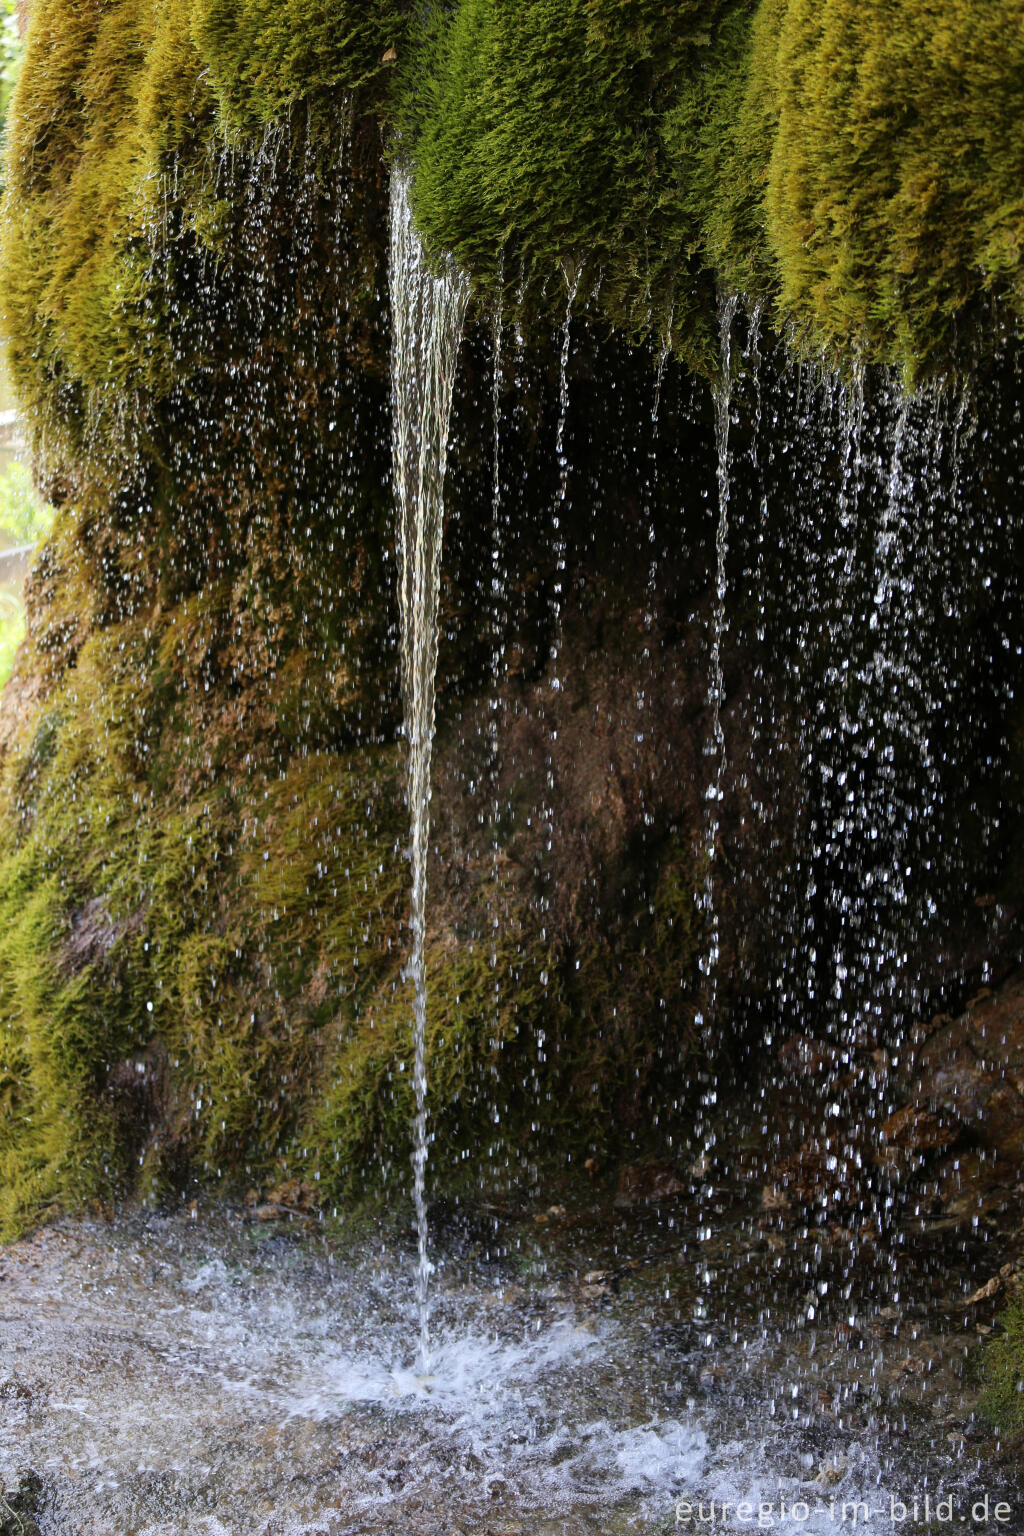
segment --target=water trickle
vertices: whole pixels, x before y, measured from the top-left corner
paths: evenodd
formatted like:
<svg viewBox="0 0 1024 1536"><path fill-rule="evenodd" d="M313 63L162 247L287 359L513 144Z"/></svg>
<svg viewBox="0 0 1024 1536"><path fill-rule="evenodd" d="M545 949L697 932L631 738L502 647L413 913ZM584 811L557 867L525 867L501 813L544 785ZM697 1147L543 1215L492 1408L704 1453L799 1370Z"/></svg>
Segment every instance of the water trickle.
<svg viewBox="0 0 1024 1536"><path fill-rule="evenodd" d="M715 897L715 860L720 827L720 807L726 748L722 718L724 698L724 675L722 653L726 624L727 567L729 528L729 504L731 492L729 446L732 393L732 329L739 302L735 295L719 299L720 368L714 390L718 504L714 597L711 617L708 703L711 711L711 724L705 753L713 765L707 792L704 853L705 880L701 899L707 927L707 946L700 965L707 985L695 1022L699 1030L713 1017L717 998L717 976L720 953L720 923Z"/></svg>
<svg viewBox="0 0 1024 1536"><path fill-rule="evenodd" d="M567 299L560 354L559 385L559 411L555 449L559 477L552 519L555 565L552 601L552 617L553 633L550 651L554 686L558 687L557 664L560 646L566 560L565 534L562 527L568 494L569 464L565 448L565 436L569 404L568 367L570 353L572 315L579 287L580 271L574 266L566 266Z"/></svg>
<svg viewBox="0 0 1024 1536"><path fill-rule="evenodd" d="M406 973L414 988L414 1197L418 1245L416 1284L419 1325L417 1369L429 1370L429 1237L425 1187L428 1152L426 1034L427 998L425 947L431 758L434 727L440 569L443 529L443 490L455 369L468 296L468 283L451 264L434 271L429 267L411 216L408 171L396 166L391 181L390 273L392 322L392 442L393 476L399 516L398 530L402 676L407 750L407 795L411 826L411 951Z"/></svg>
<svg viewBox="0 0 1024 1536"><path fill-rule="evenodd" d="M498 853L497 831L498 817L497 785L499 750L498 731L500 703L498 684L504 658L504 573L501 434L502 420L501 398L503 381L503 312L500 297L494 310L492 326L492 454L491 545L490 597L491 601L491 671L494 687L489 703L488 738L488 774L491 788L492 848L492 875L496 872ZM501 279L499 275L499 294L501 290Z"/></svg>

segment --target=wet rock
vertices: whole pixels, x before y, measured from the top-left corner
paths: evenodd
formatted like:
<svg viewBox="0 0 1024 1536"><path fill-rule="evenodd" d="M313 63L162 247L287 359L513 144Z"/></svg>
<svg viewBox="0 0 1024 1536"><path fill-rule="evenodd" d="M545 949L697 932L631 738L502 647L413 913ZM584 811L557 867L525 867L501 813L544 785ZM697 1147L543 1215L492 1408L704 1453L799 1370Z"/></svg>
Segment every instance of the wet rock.
<svg viewBox="0 0 1024 1536"><path fill-rule="evenodd" d="M999 1162L991 1153L974 1148L956 1149L938 1164L935 1174L935 1194L944 1209L950 1210L966 1198L973 1207L979 1199L1003 1181L1003 1171Z"/></svg>
<svg viewBox="0 0 1024 1536"><path fill-rule="evenodd" d="M664 1165L628 1165L621 1170L615 1206L622 1208L641 1203L652 1203L677 1197L685 1192L685 1187L672 1168Z"/></svg>
<svg viewBox="0 0 1024 1536"><path fill-rule="evenodd" d="M311 1211L315 1204L315 1193L313 1186L295 1179L291 1179L284 1182L269 1192L266 1203L305 1214Z"/></svg>
<svg viewBox="0 0 1024 1536"><path fill-rule="evenodd" d="M916 1105L908 1105L888 1116L879 1129L883 1146L911 1152L922 1152L946 1149L956 1142L960 1134L960 1126L951 1125L936 1115Z"/></svg>
<svg viewBox="0 0 1024 1536"><path fill-rule="evenodd" d="M270 1222L299 1219L303 1222L304 1227L311 1230L315 1225L315 1192L312 1186L293 1179L285 1182L271 1190L263 1202L253 1206L247 1195L247 1204L258 1222Z"/></svg>
<svg viewBox="0 0 1024 1536"><path fill-rule="evenodd" d="M834 1071L841 1062L841 1054L837 1048L825 1042L805 1036L795 1036L784 1042L777 1052L777 1059L787 1075L795 1079L815 1078L829 1071Z"/></svg>
<svg viewBox="0 0 1024 1536"><path fill-rule="evenodd" d="M1002 1293L1004 1282L1001 1276L995 1276L969 1296L964 1304L967 1307L973 1307L996 1298Z"/></svg>
<svg viewBox="0 0 1024 1536"><path fill-rule="evenodd" d="M35 1517L40 1513L40 1498L42 1490L42 1481L34 1471L25 1470L19 1473L15 1484L0 1493L0 1536L40 1536L40 1529Z"/></svg>
<svg viewBox="0 0 1024 1536"><path fill-rule="evenodd" d="M899 1113L907 1126L918 1123L928 1127L926 1116L935 1116L944 1128L961 1127L979 1148L997 1153L1003 1164L1002 1177L1005 1183L1008 1168L1019 1169L1024 1162L1024 975L1018 974L997 992L981 989L958 1019L940 1015L916 1035L917 1055L908 1085L908 1103ZM941 1143L935 1139L928 1150L937 1150Z"/></svg>
<svg viewBox="0 0 1024 1536"><path fill-rule="evenodd" d="M783 1211L791 1207L832 1209L859 1204L863 1198L864 1182L864 1160L860 1151L847 1140L825 1136L803 1143L795 1153L781 1157L775 1162L773 1183L763 1190L762 1202L766 1210Z"/></svg>

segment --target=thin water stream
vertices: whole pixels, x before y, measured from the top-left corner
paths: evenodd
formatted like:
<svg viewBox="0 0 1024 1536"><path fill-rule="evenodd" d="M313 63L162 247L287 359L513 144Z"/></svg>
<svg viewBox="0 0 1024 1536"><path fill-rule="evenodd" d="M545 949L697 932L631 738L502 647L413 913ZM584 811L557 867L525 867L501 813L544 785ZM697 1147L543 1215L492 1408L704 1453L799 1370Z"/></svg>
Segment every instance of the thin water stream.
<svg viewBox="0 0 1024 1536"><path fill-rule="evenodd" d="M426 1030L427 1024L427 981L425 956L432 747L434 728L444 484L455 367L468 297L468 284L450 265L431 270L411 218L408 172L397 166L392 176L390 261L393 363L393 474L399 513L401 649L407 759L407 796L411 827L411 951L406 973L413 989L415 1119L413 1140L414 1200L418 1238L417 1291L419 1330L417 1365L422 1372L429 1370L429 1243L425 1180L428 1150Z"/></svg>

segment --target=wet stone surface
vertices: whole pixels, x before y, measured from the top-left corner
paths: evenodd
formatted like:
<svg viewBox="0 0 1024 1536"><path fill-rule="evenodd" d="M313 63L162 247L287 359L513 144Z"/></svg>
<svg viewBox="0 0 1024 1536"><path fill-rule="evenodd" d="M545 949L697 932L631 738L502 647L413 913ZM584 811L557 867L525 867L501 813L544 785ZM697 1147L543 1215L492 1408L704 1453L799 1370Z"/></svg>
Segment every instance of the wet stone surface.
<svg viewBox="0 0 1024 1536"><path fill-rule="evenodd" d="M654 1533L690 1529L829 1532L836 1530L1024 1530L1014 1446L1001 1447L976 1412L981 1348L1017 1270L1019 1211L1004 1206L997 1217L908 1216L886 1236L854 1235L837 1222L812 1225L764 1208L755 1172L738 1164L686 1179L678 1169L637 1169L610 1185L568 1182L557 1198L434 1208L438 1253L430 1378L415 1375L416 1320L410 1243L393 1235L323 1236L295 1217L258 1221L228 1212L60 1222L0 1254L0 1465L8 1498L0 1528L104 1536L331 1533ZM1011 1509L1011 1520L972 1518L984 1496Z"/></svg>

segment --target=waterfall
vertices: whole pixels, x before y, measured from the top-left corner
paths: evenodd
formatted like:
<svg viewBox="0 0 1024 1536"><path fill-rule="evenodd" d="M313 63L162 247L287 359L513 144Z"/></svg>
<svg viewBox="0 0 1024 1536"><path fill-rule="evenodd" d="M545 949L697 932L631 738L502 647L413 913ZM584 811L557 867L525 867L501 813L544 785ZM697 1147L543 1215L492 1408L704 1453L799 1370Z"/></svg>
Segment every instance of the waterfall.
<svg viewBox="0 0 1024 1536"><path fill-rule="evenodd" d="M429 1362L429 1255L425 1181L428 1152L427 1110L425 941L431 757L434 726L440 568L443 528L443 490L455 368L468 296L468 283L454 267L430 270L410 214L408 171L396 166L391 180L390 273L392 321L392 448L394 485L398 507L399 592L401 623L401 660L407 751L407 794L411 826L411 953L405 974L414 988L414 1197L418 1245L416 1291L419 1319L418 1370L427 1371Z"/></svg>

